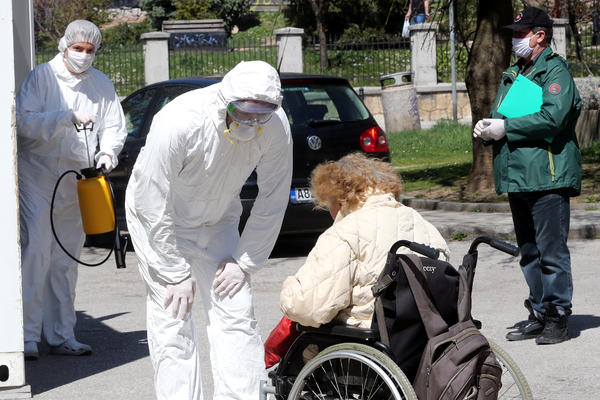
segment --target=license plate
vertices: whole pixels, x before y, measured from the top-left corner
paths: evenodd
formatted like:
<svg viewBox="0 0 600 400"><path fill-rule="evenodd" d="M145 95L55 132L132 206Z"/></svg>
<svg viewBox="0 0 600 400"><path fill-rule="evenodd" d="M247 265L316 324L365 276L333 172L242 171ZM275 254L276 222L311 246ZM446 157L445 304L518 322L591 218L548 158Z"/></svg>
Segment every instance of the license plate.
<svg viewBox="0 0 600 400"><path fill-rule="evenodd" d="M293 203L297 203L310 202L312 199L310 188L306 187L302 188L295 188L291 189L290 194L290 201Z"/></svg>

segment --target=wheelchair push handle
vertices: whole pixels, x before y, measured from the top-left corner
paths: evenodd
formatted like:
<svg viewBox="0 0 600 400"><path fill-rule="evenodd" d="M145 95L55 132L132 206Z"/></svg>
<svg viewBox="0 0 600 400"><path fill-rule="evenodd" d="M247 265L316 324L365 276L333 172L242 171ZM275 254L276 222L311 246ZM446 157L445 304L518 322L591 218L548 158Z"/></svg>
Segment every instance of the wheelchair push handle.
<svg viewBox="0 0 600 400"><path fill-rule="evenodd" d="M487 244L496 249L513 256L519 256L519 248L509 243L499 240L484 236L482 236L475 239L472 243L469 250L469 254L474 254L477 250L477 246L482 243Z"/></svg>
<svg viewBox="0 0 600 400"><path fill-rule="evenodd" d="M439 255L439 250L433 248L416 242L412 242L407 240L400 240L394 244L390 250L390 252L395 254L400 247L408 247L410 250L432 259L438 259Z"/></svg>

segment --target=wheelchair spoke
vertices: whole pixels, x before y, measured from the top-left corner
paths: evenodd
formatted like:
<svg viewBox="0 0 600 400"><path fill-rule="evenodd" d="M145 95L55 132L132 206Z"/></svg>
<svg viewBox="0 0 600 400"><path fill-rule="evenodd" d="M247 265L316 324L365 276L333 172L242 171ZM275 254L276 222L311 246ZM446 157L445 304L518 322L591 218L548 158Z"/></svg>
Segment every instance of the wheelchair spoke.
<svg viewBox="0 0 600 400"><path fill-rule="evenodd" d="M347 371L345 379L346 383L347 383L345 387L345 398L347 399L349 398L348 391L348 383L350 379L350 364L351 360L349 359L347 359Z"/></svg>
<svg viewBox="0 0 600 400"><path fill-rule="evenodd" d="M341 395L337 381L337 377L335 374L331 360L329 360L328 363L330 367L331 373L328 373L328 372L322 364L320 368L324 377L326 378L330 385L338 394L341 398ZM313 374L315 381L317 381L318 377ZM331 377L332 375L335 382L331 380L333 379ZM322 393L320 389L319 389L321 393Z"/></svg>
<svg viewBox="0 0 600 400"><path fill-rule="evenodd" d="M377 387L373 390L373 388L370 392L370 394L367 400L369 400L373 397L372 396L376 394L385 383L382 379L381 381ZM379 377L377 376L373 383L373 386L375 386L375 381L376 383L379 379Z"/></svg>
<svg viewBox="0 0 600 400"><path fill-rule="evenodd" d="M304 386L306 387L318 398L324 399L325 397L319 385L318 381L314 375L311 376L315 384L319 393L318 394L313 390L315 389L311 389L307 381L307 384Z"/></svg>
<svg viewBox="0 0 600 400"><path fill-rule="evenodd" d="M386 356L364 345L351 343L332 346L305 365L298 375L288 395L288 400L384 400L388 399L397 400L411 399L417 400L413 391L411 396L406 396L407 392L411 394L412 388L396 364Z"/></svg>

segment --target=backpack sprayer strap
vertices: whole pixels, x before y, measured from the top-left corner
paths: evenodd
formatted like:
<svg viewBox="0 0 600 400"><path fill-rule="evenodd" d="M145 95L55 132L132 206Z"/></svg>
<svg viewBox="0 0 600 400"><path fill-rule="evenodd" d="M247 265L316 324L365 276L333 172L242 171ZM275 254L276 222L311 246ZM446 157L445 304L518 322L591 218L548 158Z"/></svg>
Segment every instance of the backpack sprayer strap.
<svg viewBox="0 0 600 400"><path fill-rule="evenodd" d="M88 162L88 167L93 167L90 157L89 153L89 149L87 137L88 131L89 129L89 132L92 132L94 127L94 122L91 122L91 123L88 129L87 125L82 125L82 128L78 127L78 125L74 123L75 128L78 133L83 131L84 139L85 139L86 151Z"/></svg>

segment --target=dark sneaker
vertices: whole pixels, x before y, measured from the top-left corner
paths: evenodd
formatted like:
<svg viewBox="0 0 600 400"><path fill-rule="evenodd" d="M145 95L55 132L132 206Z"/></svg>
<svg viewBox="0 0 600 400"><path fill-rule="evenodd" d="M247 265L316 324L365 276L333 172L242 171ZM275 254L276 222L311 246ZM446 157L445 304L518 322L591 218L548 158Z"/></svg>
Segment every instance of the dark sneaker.
<svg viewBox="0 0 600 400"><path fill-rule="evenodd" d="M561 315L553 304L544 304L546 310L546 314L543 321L545 322L543 331L536 337L536 344L540 345L547 344L557 344L569 340L568 329L568 315L564 313Z"/></svg>
<svg viewBox="0 0 600 400"><path fill-rule="evenodd" d="M544 329L544 323L536 318L530 316L530 318L525 324L520 324L516 330L507 333L506 339L510 341L515 341L531 339L536 338Z"/></svg>

